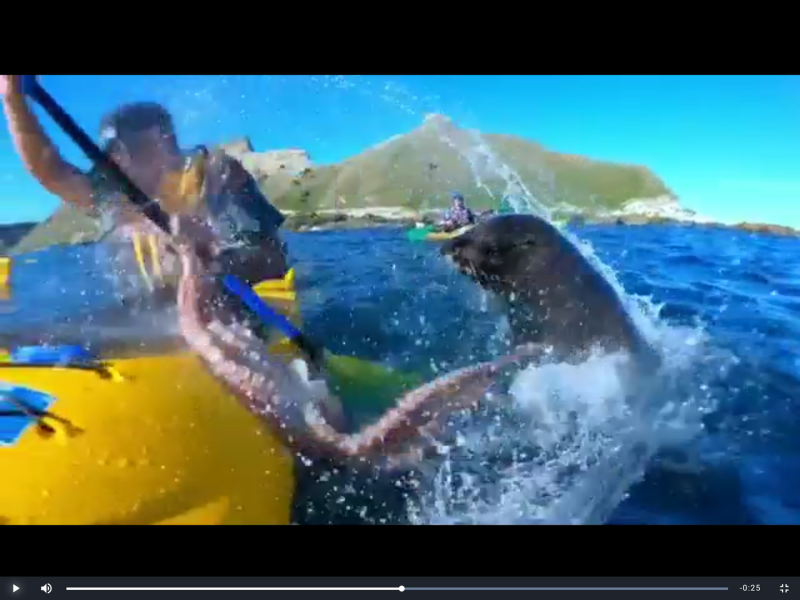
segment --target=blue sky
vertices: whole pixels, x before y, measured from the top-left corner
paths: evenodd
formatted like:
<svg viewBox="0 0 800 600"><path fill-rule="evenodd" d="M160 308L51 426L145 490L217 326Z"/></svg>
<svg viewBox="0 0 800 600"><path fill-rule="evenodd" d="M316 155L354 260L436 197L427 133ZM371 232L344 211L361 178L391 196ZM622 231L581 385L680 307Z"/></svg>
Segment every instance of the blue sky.
<svg viewBox="0 0 800 600"><path fill-rule="evenodd" d="M338 161L384 139L417 126L426 112L444 112L465 126L493 133L508 133L534 139L555 150L598 158L650 166L680 197L685 206L722 221L762 221L800 227L800 78L791 76L290 76L44 75L40 81L93 135L102 114L121 102L145 99L160 100L174 111L183 144L215 143L248 134L257 150L294 147L307 149L317 163ZM45 218L57 205L58 200L42 190L22 168L4 128L0 133L0 223ZM46 126L70 160L84 167L88 163L47 119Z"/></svg>

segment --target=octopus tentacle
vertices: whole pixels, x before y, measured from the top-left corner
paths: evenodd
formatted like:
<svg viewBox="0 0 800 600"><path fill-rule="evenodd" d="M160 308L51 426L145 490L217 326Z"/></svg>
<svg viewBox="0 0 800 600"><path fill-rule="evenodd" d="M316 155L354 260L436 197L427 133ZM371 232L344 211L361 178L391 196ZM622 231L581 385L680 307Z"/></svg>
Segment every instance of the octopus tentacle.
<svg viewBox="0 0 800 600"><path fill-rule="evenodd" d="M407 445L422 438L432 429L431 425L437 423L443 418L457 411L473 408L480 402L486 389L493 383L495 377L508 365L520 360L520 355L509 355L498 359L451 372L408 393L400 399L396 407L392 408L375 423L353 435L341 434L322 421L309 423L310 430L318 443L335 449L338 454L353 457L368 457L381 456L389 453L406 451Z"/></svg>
<svg viewBox="0 0 800 600"><path fill-rule="evenodd" d="M264 419L289 447L300 451L352 460L362 460L377 464L383 460L398 463L418 460L433 443L431 439L446 417L458 411L476 407L502 370L536 351L528 347L498 359L451 372L406 394L375 423L354 434L346 434L337 430L322 416L319 399L304 378L280 357L270 355L266 344L255 336L245 325L236 321L230 311L213 300L216 296L213 282L205 276L200 258L185 243L179 246L183 267L178 296L180 327L187 342L213 375L231 390L248 410Z"/></svg>
<svg viewBox="0 0 800 600"><path fill-rule="evenodd" d="M183 275L179 284L178 301L180 327L190 346L214 376L220 380L240 398L245 400L248 409L272 420L271 416L277 413L278 398L264 393L268 388L262 374L241 364L241 359L249 347L235 335L236 328L212 317L210 303L213 293L207 279L202 277L200 261L192 252L182 251ZM259 340L254 337L250 344L259 344Z"/></svg>

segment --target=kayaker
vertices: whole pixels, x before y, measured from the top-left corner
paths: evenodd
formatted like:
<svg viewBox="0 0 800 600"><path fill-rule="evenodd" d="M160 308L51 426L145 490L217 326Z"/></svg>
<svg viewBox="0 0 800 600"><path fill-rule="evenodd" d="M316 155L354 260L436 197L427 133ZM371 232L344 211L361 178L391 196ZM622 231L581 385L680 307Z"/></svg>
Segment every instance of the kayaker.
<svg viewBox="0 0 800 600"><path fill-rule="evenodd" d="M212 222L223 244L223 250L218 259L220 269L252 284L263 280L281 278L288 270L285 247L277 233L285 218L263 195L254 179L237 160L221 151L210 152L202 146L188 152L180 148L171 115L163 106L152 102L139 102L120 106L101 120L100 135L104 149L139 188L173 214L191 212L205 216ZM10 133L24 165L43 187L66 202L91 212L112 213L114 223L122 223L121 231L138 242L142 233L152 232L153 226L138 213L95 168L85 173L64 159L37 119L21 89L19 75L0 75L0 90ZM153 267L162 277L153 287L172 292L177 279L163 276L161 259L166 253L151 245L161 236L150 236Z"/></svg>
<svg viewBox="0 0 800 600"><path fill-rule="evenodd" d="M474 224L476 220L473 211L466 206L464 196L459 192L452 193L452 204L451 208L446 214L444 219L439 223L438 228L440 231L449 232L471 224Z"/></svg>

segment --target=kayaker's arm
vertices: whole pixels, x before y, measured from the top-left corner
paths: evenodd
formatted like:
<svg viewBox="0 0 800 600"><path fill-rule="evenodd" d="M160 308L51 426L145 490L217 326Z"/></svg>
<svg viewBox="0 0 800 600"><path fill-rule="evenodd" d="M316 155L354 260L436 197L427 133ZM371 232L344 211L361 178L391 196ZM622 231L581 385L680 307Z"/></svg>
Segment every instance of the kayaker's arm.
<svg viewBox="0 0 800 600"><path fill-rule="evenodd" d="M16 148L26 168L40 183L45 189L61 198L66 202L85 208L92 208L92 189L89 179L77 168L64 160L54 143L45 132L39 121L19 87L18 76L5 76L7 85L3 97L3 103L9 129Z"/></svg>

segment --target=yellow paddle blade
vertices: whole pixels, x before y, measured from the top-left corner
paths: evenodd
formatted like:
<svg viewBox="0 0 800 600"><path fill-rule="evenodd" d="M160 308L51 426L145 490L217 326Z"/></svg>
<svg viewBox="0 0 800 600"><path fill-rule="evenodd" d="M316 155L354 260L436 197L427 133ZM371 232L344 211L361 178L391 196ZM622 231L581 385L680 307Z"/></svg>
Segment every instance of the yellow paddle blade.
<svg viewBox="0 0 800 600"><path fill-rule="evenodd" d="M282 279L266 280L259 282L253 286L253 290L260 296L269 296L268 292L277 291L294 291L295 287L295 271L292 267Z"/></svg>
<svg viewBox="0 0 800 600"><path fill-rule="evenodd" d="M425 383L419 374L396 371L388 367L356 358L326 353L326 367L328 384L332 393L341 399L344 405L349 409L361 412L379 413L394 406L397 399L405 392Z"/></svg>
<svg viewBox="0 0 800 600"><path fill-rule="evenodd" d="M295 286L295 274L294 269L290 269L282 279L268 280L261 281L253 286L253 290L261 299L268 300L290 302L296 301L297 296Z"/></svg>

